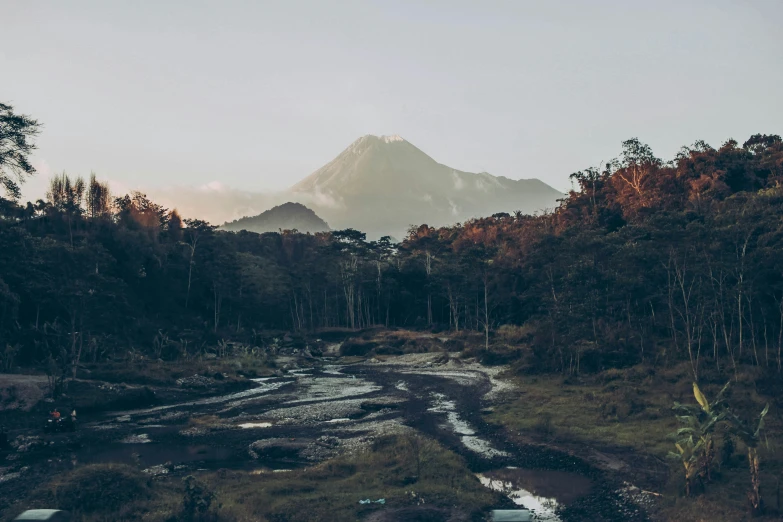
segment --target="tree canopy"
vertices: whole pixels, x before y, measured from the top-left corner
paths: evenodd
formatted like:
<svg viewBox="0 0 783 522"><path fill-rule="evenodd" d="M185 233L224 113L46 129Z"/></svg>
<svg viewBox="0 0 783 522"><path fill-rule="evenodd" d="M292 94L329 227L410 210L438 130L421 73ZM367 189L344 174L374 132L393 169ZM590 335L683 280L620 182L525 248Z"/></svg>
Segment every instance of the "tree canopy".
<svg viewBox="0 0 783 522"><path fill-rule="evenodd" d="M0 223L0 334L18 362L34 364L73 350L81 342L90 358L118 357L130 350L150 350L159 330L186 345L231 338L251 342L263 330L309 331L334 327L360 329L375 325L481 331L488 354L505 343L521 343L526 349L513 352L520 369L582 372L642 362L689 361L695 377L706 363L730 372L741 362L782 371L783 315L783 142L778 135L754 135L741 146L732 139L716 149L701 141L685 148L670 162L656 158L650 148L634 138L623 143L619 159L572 174L574 188L555 211L540 216L500 213L447 227L413 226L402 242L367 241L364 233L352 229L314 234L225 232L197 219L187 219L137 193L109 199L109 188L94 177L87 183L63 174L53 179L47 202L11 206Z"/></svg>

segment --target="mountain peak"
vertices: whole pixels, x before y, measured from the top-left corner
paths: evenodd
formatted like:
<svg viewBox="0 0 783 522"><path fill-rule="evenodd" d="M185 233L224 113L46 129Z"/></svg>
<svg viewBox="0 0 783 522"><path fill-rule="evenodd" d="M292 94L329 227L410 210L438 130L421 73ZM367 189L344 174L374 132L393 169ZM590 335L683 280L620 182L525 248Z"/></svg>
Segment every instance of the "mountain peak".
<svg viewBox="0 0 783 522"><path fill-rule="evenodd" d="M379 136L368 134L361 137L355 141L353 145L357 145L369 142L375 142L379 141L384 143L403 142L407 141L399 135L396 134L392 135L383 135Z"/></svg>
<svg viewBox="0 0 783 522"><path fill-rule="evenodd" d="M287 202L266 211L259 215L251 217L245 217L223 225L222 230L237 231L246 230L260 233L273 232L280 230L297 230L304 233L316 233L330 230L328 224L315 214L313 210L298 202Z"/></svg>
<svg viewBox="0 0 783 522"><path fill-rule="evenodd" d="M400 136L396 134L394 135L386 135L380 136L380 139L386 143L398 142L402 142L406 141Z"/></svg>
<svg viewBox="0 0 783 522"><path fill-rule="evenodd" d="M439 163L414 145L398 135L365 135L358 139L334 159L292 187L292 193L312 205L336 228L350 227L363 230L370 236L404 232L411 223L424 223L437 226L474 217L492 215L498 212L520 210L530 212L555 207L562 194L538 180L514 180L485 173L463 172Z"/></svg>

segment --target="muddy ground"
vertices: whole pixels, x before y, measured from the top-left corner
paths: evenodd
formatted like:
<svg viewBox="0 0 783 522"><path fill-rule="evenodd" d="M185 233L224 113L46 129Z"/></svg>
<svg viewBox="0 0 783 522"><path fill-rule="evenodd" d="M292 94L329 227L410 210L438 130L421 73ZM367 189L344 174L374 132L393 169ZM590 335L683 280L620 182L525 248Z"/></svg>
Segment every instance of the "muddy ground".
<svg viewBox="0 0 783 522"><path fill-rule="evenodd" d="M577 447L566 450L519 442L524 439L500 426L487 424L482 415L498 403L518 395L519 390L502 377L503 367L489 367L442 352L365 359L359 362L333 357L292 359L280 375L224 384L210 379L183 381L180 386L124 386L85 380L79 382L83 394L91 391L105 396L102 405L78 412L79 426L76 433L42 434L43 413L51 404L28 405L32 399L17 399L22 406L2 411L2 422L10 427L11 447L4 450L0 473L0 489L5 500L2 515L6 520L25 508L17 502L35 485L44 482L53 474L85 463L122 462L139 466L151 475L183 475L199 470L227 468L257 472L305 467L341 454L359 451L383 434L420 432L462 456L484 485L505 493L509 499L498 508L520 505L534 509L539 520L654 520L655 498L642 491L655 486L660 470L654 466L624 466L629 456L611 450L590 448L580 455ZM34 378L16 378L34 388ZM625 482L633 479L640 489Z"/></svg>

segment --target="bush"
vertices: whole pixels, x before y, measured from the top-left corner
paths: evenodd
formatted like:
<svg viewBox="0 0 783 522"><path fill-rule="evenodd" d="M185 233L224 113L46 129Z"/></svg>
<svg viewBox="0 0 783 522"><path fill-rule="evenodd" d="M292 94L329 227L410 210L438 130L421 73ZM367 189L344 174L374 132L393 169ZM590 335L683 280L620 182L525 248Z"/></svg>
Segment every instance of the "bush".
<svg viewBox="0 0 783 522"><path fill-rule="evenodd" d="M528 339L533 335L534 329L532 326L528 325L519 326L511 324L500 325L495 332L495 336L507 342L514 343L518 343Z"/></svg>
<svg viewBox="0 0 783 522"><path fill-rule="evenodd" d="M182 515L181 519L186 522L216 519L215 515L210 512L210 508L215 497L214 493L202 482L191 475L189 475L183 479L185 486L185 490L183 498Z"/></svg>
<svg viewBox="0 0 783 522"><path fill-rule="evenodd" d="M449 339L444 342L444 348L449 352L459 352L465 350L465 342L461 340L455 339Z"/></svg>
<svg viewBox="0 0 783 522"><path fill-rule="evenodd" d="M115 513L128 504L135 501L150 499L151 491L148 477L130 466L118 464L95 464L82 467L67 476L56 488L56 497L59 506L66 510L87 513L102 512Z"/></svg>
<svg viewBox="0 0 783 522"><path fill-rule="evenodd" d="M488 350L483 350L480 352L479 359L482 364L489 365L501 365L513 362L521 358L523 353L521 349L505 345L491 345Z"/></svg>
<svg viewBox="0 0 783 522"><path fill-rule="evenodd" d="M372 350L377 347L377 343L369 341L363 341L356 339L348 339L340 346L340 356L365 356Z"/></svg>

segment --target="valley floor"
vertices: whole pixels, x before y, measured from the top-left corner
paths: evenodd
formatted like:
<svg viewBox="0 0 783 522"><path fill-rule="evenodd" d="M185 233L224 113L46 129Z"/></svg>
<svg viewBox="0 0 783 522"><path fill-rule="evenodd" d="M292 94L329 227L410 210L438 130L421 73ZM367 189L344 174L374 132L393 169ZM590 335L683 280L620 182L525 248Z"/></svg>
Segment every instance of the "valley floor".
<svg viewBox="0 0 783 522"><path fill-rule="evenodd" d="M538 520L743 520L747 476L739 451L725 460L719 477L696 499L682 497L678 468L663 460L672 442L666 436L676 428L670 409L673 400L690 401L690 380L679 368L657 373L645 368L608 372L583 380L565 381L559 376L518 377L501 366L487 367L443 350L394 356L326 357L279 356L276 365L286 370L265 370L266 376L247 379L231 374L232 361L212 361L206 374L171 382L162 369L150 370L150 381L123 385L94 378L74 383L62 405L88 404L75 433L44 435L40 429L45 411L53 406L36 393L46 382L32 376L2 377L7 396L1 422L10 427L11 448L4 453L0 477L2 520L8 520L29 507L68 506L73 485L92 473L116 476L137 484L143 494L124 502L118 516L127 520L175 520L182 504L184 476L194 475L215 493L214 520L484 520L490 509L523 505L535 510ZM764 482L772 505L780 462L764 453ZM105 520L105 505L91 505L82 494L77 505L83 520ZM736 393L754 407L763 398L739 385ZM91 376L107 378L115 374L95 368ZM779 432L778 422L770 420L771 433Z"/></svg>

